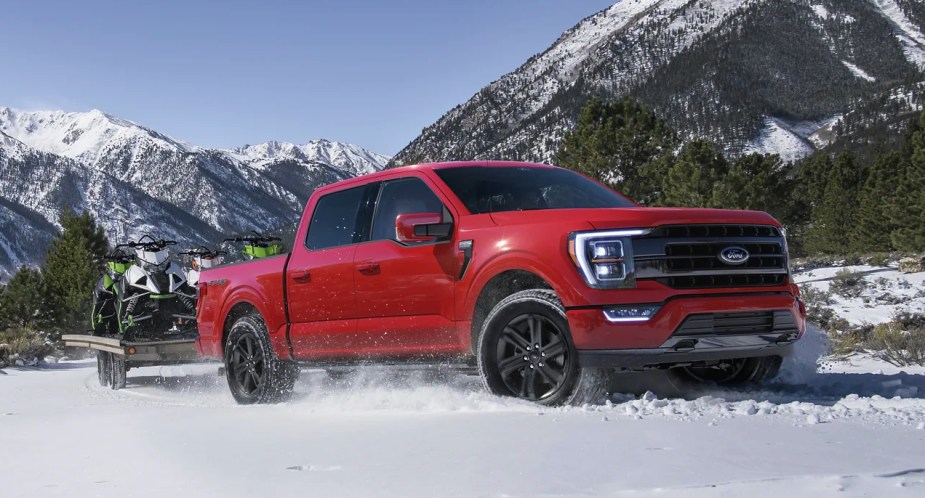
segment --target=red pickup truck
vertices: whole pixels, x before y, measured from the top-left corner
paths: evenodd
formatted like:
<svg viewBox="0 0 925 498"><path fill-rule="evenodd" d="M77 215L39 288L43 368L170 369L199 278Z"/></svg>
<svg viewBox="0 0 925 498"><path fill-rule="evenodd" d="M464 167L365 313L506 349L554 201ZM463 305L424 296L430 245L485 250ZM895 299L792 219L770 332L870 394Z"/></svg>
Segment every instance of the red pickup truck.
<svg viewBox="0 0 925 498"><path fill-rule="evenodd" d="M489 392L550 405L587 402L602 394L604 372L658 368L697 382L732 384L759 382L775 376L782 360L805 330L805 310L789 272L787 244L780 224L765 212L643 207L577 172L546 165L506 162L460 162L411 166L383 171L319 188L308 201L290 254L206 270L200 276L198 321L201 355L224 360L229 389L240 404L286 400L302 366L337 367L365 364L421 363L475 367Z"/></svg>

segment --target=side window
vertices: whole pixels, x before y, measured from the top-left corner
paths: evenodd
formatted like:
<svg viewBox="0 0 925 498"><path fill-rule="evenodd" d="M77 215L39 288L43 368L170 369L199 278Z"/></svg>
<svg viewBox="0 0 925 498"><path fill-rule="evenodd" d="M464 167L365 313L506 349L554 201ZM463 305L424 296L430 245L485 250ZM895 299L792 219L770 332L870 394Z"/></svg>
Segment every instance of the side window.
<svg viewBox="0 0 925 498"><path fill-rule="evenodd" d="M325 195L319 200L314 209L307 234L306 245L310 250L316 250L347 245L359 242L362 232L362 228L358 222L358 216L367 188L363 186L340 191Z"/></svg>
<svg viewBox="0 0 925 498"><path fill-rule="evenodd" d="M396 240L396 234L395 225L397 216L401 214L418 213L444 213L444 205L424 182L416 178L407 178L388 182L382 185L372 229L371 240Z"/></svg>

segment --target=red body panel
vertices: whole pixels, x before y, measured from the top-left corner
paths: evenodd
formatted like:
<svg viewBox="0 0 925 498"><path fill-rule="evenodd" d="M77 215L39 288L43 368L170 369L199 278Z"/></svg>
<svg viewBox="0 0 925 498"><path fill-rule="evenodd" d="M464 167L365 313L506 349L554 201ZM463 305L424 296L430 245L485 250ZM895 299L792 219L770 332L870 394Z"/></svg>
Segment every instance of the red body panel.
<svg viewBox="0 0 925 498"><path fill-rule="evenodd" d="M575 345L580 349L611 349L652 348L662 344L689 313L791 309L802 331L805 326L799 307L797 287L789 281L778 287L677 290L653 281L639 281L634 289L596 290L587 285L566 251L569 234L576 231L645 228L678 224L752 224L781 226L772 217L762 212L669 208L564 209L471 214L433 171L453 166L525 166L521 163L479 162L423 165L388 170L319 188L309 201L299 227L291 255L212 269L202 273L199 323L203 355L220 357L227 314L236 305L249 302L266 321L277 355L307 361L365 358L388 359L425 355L471 355L471 325L479 295L492 278L508 270L530 271L551 285L565 305ZM303 245L317 198L337 190L408 176L419 177L439 196L454 219L452 238L438 244L408 245L382 240L311 252ZM614 324L603 318L602 305L665 303L658 315L644 324ZM462 257L459 241L473 241L472 259L463 279L459 279Z"/></svg>

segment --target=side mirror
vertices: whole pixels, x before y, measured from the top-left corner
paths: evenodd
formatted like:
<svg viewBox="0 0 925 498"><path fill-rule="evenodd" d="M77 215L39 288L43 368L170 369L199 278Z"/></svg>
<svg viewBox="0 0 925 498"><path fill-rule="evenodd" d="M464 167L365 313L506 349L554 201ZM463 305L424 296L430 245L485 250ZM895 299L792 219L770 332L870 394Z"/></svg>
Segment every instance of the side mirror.
<svg viewBox="0 0 925 498"><path fill-rule="evenodd" d="M443 223L441 213L407 213L396 216L396 237L399 242L408 243L430 242L436 238L440 238L449 236L452 230L453 223Z"/></svg>

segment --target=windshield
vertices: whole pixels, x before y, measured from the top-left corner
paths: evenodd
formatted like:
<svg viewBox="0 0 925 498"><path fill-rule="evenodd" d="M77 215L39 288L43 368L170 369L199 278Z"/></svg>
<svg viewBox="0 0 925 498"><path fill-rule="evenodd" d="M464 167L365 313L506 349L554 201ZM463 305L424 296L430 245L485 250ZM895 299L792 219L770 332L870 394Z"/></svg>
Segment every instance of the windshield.
<svg viewBox="0 0 925 498"><path fill-rule="evenodd" d="M610 189L575 172L559 168L515 167L485 167L474 166L440 169L435 171L473 214L508 211L558 209L636 207L633 203Z"/></svg>

